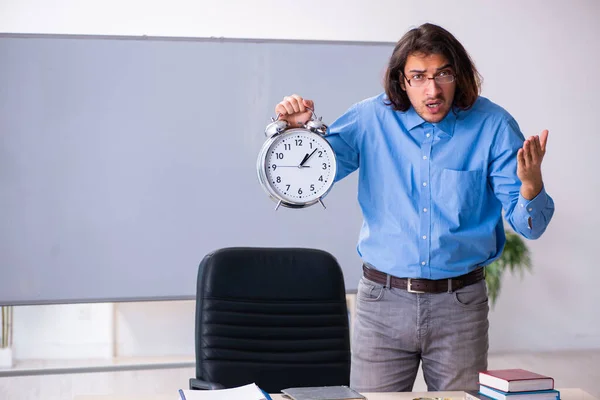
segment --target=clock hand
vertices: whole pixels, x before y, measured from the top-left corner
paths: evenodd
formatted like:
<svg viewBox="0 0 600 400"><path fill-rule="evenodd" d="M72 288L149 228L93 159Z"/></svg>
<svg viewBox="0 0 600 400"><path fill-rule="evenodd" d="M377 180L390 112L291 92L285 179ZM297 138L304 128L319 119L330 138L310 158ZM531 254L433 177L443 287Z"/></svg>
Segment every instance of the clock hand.
<svg viewBox="0 0 600 400"><path fill-rule="evenodd" d="M309 156L308 153L300 164L299 166L302 167L304 166L304 162L305 164L311 156L318 150L316 148L312 153L311 152Z"/></svg>
<svg viewBox="0 0 600 400"><path fill-rule="evenodd" d="M304 157L301 161L299 165L298 166L298 167L302 167L302 166L306 161L308 159L309 155L307 152Z"/></svg>

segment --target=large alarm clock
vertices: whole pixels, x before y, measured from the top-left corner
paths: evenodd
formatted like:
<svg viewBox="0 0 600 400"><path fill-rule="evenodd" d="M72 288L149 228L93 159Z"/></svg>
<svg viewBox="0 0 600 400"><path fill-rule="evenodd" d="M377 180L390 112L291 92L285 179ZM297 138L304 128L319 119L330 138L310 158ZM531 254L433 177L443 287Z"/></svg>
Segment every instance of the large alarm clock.
<svg viewBox="0 0 600 400"><path fill-rule="evenodd" d="M267 193L277 204L276 210L280 205L291 208L302 208L310 206L319 202L324 208L323 198L331 188L335 177L337 168L335 155L333 149L325 138L327 127L312 111L311 119L300 127L291 128L287 122L279 119L279 115L266 127L265 132L267 139L261 149L257 161L257 169L259 181Z"/></svg>

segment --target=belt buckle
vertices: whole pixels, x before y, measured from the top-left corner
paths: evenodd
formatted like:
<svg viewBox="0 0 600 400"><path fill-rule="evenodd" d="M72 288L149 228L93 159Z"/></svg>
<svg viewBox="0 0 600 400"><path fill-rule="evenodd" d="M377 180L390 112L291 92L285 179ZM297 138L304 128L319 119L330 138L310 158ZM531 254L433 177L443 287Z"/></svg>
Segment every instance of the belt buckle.
<svg viewBox="0 0 600 400"><path fill-rule="evenodd" d="M407 278L407 292L414 293L425 293L427 292L417 290L413 290L412 287L412 280L411 278Z"/></svg>

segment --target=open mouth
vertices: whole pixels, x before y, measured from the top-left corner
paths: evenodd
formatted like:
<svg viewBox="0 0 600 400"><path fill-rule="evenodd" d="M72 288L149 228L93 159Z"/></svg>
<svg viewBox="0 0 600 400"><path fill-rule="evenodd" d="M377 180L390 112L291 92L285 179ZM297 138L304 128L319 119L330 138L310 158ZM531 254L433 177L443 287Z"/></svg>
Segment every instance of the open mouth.
<svg viewBox="0 0 600 400"><path fill-rule="evenodd" d="M434 102L430 102L426 103L426 106L427 108L430 112L435 113L439 112L441 108L443 103L440 101L436 101Z"/></svg>

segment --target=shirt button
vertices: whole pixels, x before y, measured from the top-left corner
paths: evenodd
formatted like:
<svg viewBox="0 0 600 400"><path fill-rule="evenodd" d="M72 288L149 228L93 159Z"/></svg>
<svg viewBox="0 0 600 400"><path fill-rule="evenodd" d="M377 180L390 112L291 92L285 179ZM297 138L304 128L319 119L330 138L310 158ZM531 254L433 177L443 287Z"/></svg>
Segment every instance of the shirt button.
<svg viewBox="0 0 600 400"><path fill-rule="evenodd" d="M423 237L422 235L422 239L427 239L427 236L424 235Z"/></svg>
<svg viewBox="0 0 600 400"><path fill-rule="evenodd" d="M426 262L424 261L420 263L422 264L420 265L426 265Z"/></svg>
<svg viewBox="0 0 600 400"><path fill-rule="evenodd" d="M430 133L427 133L426 136L428 138L431 136Z"/></svg>
<svg viewBox="0 0 600 400"><path fill-rule="evenodd" d="M534 210L532 208L528 208L528 211L532 212L530 211Z"/></svg>
<svg viewBox="0 0 600 400"><path fill-rule="evenodd" d="M427 156L423 156L423 159L426 160L427 158Z"/></svg>
<svg viewBox="0 0 600 400"><path fill-rule="evenodd" d="M423 182L423 186L427 186L427 182Z"/></svg>
<svg viewBox="0 0 600 400"><path fill-rule="evenodd" d="M520 204L521 207L524 207L524 204Z"/></svg>
<svg viewBox="0 0 600 400"><path fill-rule="evenodd" d="M423 208L423 212L427 212L429 210L427 208Z"/></svg>

